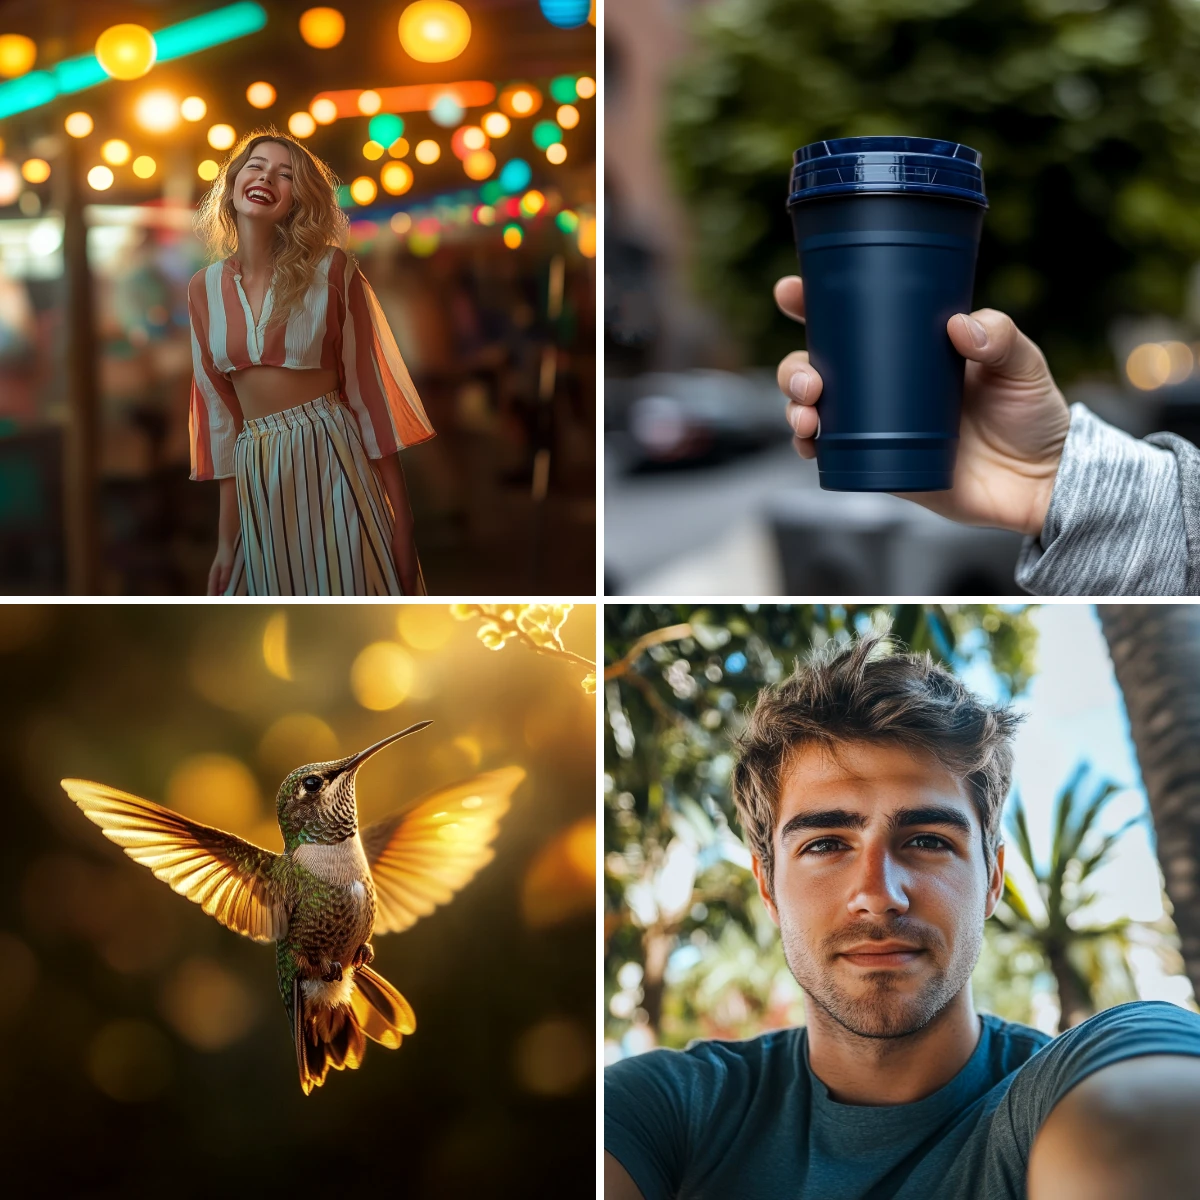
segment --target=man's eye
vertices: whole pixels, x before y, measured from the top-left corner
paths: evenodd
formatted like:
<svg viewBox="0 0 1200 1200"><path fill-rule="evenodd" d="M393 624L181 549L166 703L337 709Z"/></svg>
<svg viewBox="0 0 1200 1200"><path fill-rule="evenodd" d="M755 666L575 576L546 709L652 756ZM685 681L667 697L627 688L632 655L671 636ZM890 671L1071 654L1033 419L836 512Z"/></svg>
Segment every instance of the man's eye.
<svg viewBox="0 0 1200 1200"><path fill-rule="evenodd" d="M839 839L830 837L816 840L803 848L802 853L806 854L811 853L815 853L819 855L831 853L844 847Z"/></svg>
<svg viewBox="0 0 1200 1200"><path fill-rule="evenodd" d="M931 850L937 850L952 849L950 843L940 836L931 834L916 835L908 844L918 849Z"/></svg>

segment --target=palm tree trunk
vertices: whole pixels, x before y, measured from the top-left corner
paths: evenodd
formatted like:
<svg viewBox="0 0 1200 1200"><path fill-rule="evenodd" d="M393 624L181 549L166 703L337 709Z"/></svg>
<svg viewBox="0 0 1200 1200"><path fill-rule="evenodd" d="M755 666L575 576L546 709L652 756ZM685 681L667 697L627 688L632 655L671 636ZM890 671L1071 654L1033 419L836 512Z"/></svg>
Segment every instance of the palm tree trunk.
<svg viewBox="0 0 1200 1200"><path fill-rule="evenodd" d="M1065 947L1049 948L1045 952L1056 982L1060 1006L1060 1016L1057 1032L1062 1032L1079 1024L1095 1012L1095 1007L1091 996L1081 989L1077 976L1067 959Z"/></svg>
<svg viewBox="0 0 1200 1200"><path fill-rule="evenodd" d="M1098 605L1098 611L1125 703L1156 833L1157 852L1180 938L1182 956L1196 995L1200 998L1200 605Z"/></svg>

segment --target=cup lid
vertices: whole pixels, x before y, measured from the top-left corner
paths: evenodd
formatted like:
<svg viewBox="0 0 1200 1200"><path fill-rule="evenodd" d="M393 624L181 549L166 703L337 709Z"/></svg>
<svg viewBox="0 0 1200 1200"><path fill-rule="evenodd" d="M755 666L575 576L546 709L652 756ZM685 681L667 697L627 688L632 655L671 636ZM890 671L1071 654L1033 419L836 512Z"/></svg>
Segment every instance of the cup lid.
<svg viewBox="0 0 1200 1200"><path fill-rule="evenodd" d="M806 145L795 152L788 206L813 198L861 193L911 193L946 196L987 207L980 152L960 143L921 137L880 136L832 139Z"/></svg>

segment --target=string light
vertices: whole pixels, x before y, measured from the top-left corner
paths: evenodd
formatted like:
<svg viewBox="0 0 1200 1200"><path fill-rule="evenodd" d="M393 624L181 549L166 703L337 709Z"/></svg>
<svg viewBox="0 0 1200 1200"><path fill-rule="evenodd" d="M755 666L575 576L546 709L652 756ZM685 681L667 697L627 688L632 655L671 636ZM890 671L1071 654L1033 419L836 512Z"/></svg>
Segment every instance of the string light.
<svg viewBox="0 0 1200 1200"><path fill-rule="evenodd" d="M22 163L21 172L24 179L31 184L39 184L45 182L51 174L50 164L45 160L40 158L31 158Z"/></svg>
<svg viewBox="0 0 1200 1200"><path fill-rule="evenodd" d="M469 178L479 181L489 178L496 169L496 160L491 151L484 149L471 152L465 159L463 164L465 172Z"/></svg>
<svg viewBox="0 0 1200 1200"><path fill-rule="evenodd" d="M555 143L547 148L545 152L547 160L553 165L560 165L567 160L567 148L561 143Z"/></svg>
<svg viewBox="0 0 1200 1200"><path fill-rule="evenodd" d="M388 152L391 157L399 159L403 158L408 154L410 147L407 139L400 137L388 146Z"/></svg>
<svg viewBox="0 0 1200 1200"><path fill-rule="evenodd" d="M369 160L374 161L382 157L386 149L376 141L368 140L362 148L362 155Z"/></svg>
<svg viewBox="0 0 1200 1200"><path fill-rule="evenodd" d="M324 125L332 124L338 117L338 109L336 103L328 98L322 97L314 100L310 106L310 112L315 121L319 124Z"/></svg>
<svg viewBox="0 0 1200 1200"><path fill-rule="evenodd" d="M0 76L14 78L26 74L33 66L36 60L37 52L36 42L24 35L16 34L0 35Z"/></svg>
<svg viewBox="0 0 1200 1200"><path fill-rule="evenodd" d="M101 145L101 157L108 163L112 165L122 165L130 160L131 149L128 143L121 139L109 139Z"/></svg>
<svg viewBox="0 0 1200 1200"><path fill-rule="evenodd" d="M364 115L371 116L378 113L382 106L382 99L379 93L373 90L365 90L359 95L357 103L359 111Z"/></svg>
<svg viewBox="0 0 1200 1200"><path fill-rule="evenodd" d="M357 204L362 205L370 204L375 198L377 194L377 187L374 180L367 176L360 176L353 181L350 186L350 194Z"/></svg>
<svg viewBox="0 0 1200 1200"><path fill-rule="evenodd" d="M134 115L138 123L149 132L161 134L168 132L176 127L180 120L180 106L178 100L167 90L157 89L144 93L135 104Z"/></svg>
<svg viewBox="0 0 1200 1200"><path fill-rule="evenodd" d="M562 128L567 130L575 128L579 124L580 118L579 110L573 104L562 104L556 112L556 121Z"/></svg>
<svg viewBox="0 0 1200 1200"><path fill-rule="evenodd" d="M210 159L205 159L198 165L197 172L200 178L206 181L210 181L216 178L220 171L218 163Z"/></svg>
<svg viewBox="0 0 1200 1200"><path fill-rule="evenodd" d="M295 112L288 118L288 128L290 133L297 138L306 138L312 135L316 128L316 123L311 114L307 112Z"/></svg>
<svg viewBox="0 0 1200 1200"><path fill-rule="evenodd" d="M410 189L414 180L413 172L409 166L401 162L389 162L382 168L380 180L384 190L394 195L402 195Z"/></svg>
<svg viewBox="0 0 1200 1200"><path fill-rule="evenodd" d="M155 173L158 166L152 157L143 155L136 158L132 164L132 171L138 178L145 179L151 178Z"/></svg>
<svg viewBox="0 0 1200 1200"><path fill-rule="evenodd" d="M426 139L419 142L415 149L415 156L419 162L425 165L431 165L440 159L441 150L437 142L431 139Z"/></svg>
<svg viewBox="0 0 1200 1200"><path fill-rule="evenodd" d="M481 125L486 134L492 138L501 138L509 132L511 124L507 116L500 112L489 112L482 118Z"/></svg>
<svg viewBox="0 0 1200 1200"><path fill-rule="evenodd" d="M246 94L247 101L254 107L260 109L266 109L275 103L277 93L275 89L269 82L259 81L251 84L247 89Z"/></svg>
<svg viewBox="0 0 1200 1200"><path fill-rule="evenodd" d="M82 138L87 136L93 131L94 125L93 119L88 113L80 111L69 114L64 120L64 127L69 136L76 138Z"/></svg>
<svg viewBox="0 0 1200 1200"><path fill-rule="evenodd" d="M87 181L94 190L103 191L111 187L114 180L114 175L110 168L98 165L90 169L87 175Z"/></svg>
<svg viewBox="0 0 1200 1200"><path fill-rule="evenodd" d="M180 106L181 117L190 122L197 122L203 119L207 112L206 102L198 96L189 96L184 99Z"/></svg>
<svg viewBox="0 0 1200 1200"><path fill-rule="evenodd" d="M596 93L596 84L594 79L588 76L582 76L576 82L576 90L579 97L583 99L589 99L594 97Z"/></svg>
<svg viewBox="0 0 1200 1200"><path fill-rule="evenodd" d="M399 19L398 33L401 46L412 58L422 62L446 62L458 56L466 47L471 37L471 21L465 10L452 0L417 0L406 8Z"/></svg>
<svg viewBox="0 0 1200 1200"><path fill-rule="evenodd" d="M157 54L157 46L149 30L139 24L126 23L113 26L101 33L95 44L95 56L102 70L110 77L120 80L131 80L144 76L154 64Z"/></svg>
<svg viewBox="0 0 1200 1200"><path fill-rule="evenodd" d="M516 249L520 247L524 239L523 231L519 225L509 224L504 227L502 237L505 246L510 249Z"/></svg>
<svg viewBox="0 0 1200 1200"><path fill-rule="evenodd" d="M329 7L314 7L303 12L299 19L299 28L302 39L310 46L321 49L331 48L341 42L345 31L345 19L339 10Z"/></svg>

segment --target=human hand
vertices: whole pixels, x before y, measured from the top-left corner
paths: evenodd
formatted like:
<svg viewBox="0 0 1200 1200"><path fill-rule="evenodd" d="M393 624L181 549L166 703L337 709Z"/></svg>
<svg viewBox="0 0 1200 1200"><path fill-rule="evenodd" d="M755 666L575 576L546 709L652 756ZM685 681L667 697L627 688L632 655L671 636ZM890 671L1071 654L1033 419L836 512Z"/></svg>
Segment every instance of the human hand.
<svg viewBox="0 0 1200 1200"><path fill-rule="evenodd" d="M903 497L961 523L999 527L1037 536L1042 530L1069 425L1069 410L1040 349L1005 314L990 308L951 317L946 328L955 349L967 360L959 441L953 487L948 491L900 493ZM779 386L789 399L787 418L793 430L796 450L804 458L814 458L818 419L814 406L822 393L822 379L810 363L807 350L787 354L777 369ZM786 315L802 323L805 319L803 282L799 277L789 275L775 284L776 303Z"/></svg>
<svg viewBox="0 0 1200 1200"><path fill-rule="evenodd" d="M225 542L219 542L217 552L212 564L208 577L206 594L211 596L224 594L229 584L233 568L236 548L234 544Z"/></svg>

